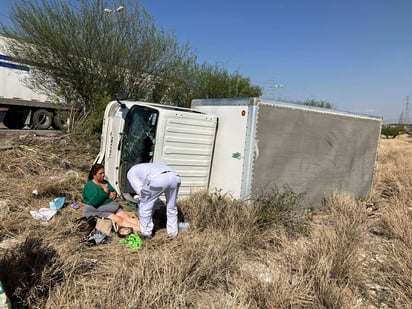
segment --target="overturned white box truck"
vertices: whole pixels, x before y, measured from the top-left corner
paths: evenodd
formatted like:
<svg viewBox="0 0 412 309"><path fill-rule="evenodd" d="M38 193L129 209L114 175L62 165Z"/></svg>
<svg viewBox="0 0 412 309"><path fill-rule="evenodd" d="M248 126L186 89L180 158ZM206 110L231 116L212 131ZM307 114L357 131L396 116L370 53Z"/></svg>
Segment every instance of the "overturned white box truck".
<svg viewBox="0 0 412 309"><path fill-rule="evenodd" d="M134 164L145 162L158 162L171 166L180 174L182 181L179 197L184 197L200 189L218 190L243 200L252 199L266 192L286 187L302 195L305 206L319 202L325 195L334 191L345 191L357 198L367 195L372 185L382 119L377 117L264 100L257 98L241 98L237 99L216 99L192 100L192 109L134 101L113 101L106 107L101 140L101 148L95 162L105 163L106 177L123 197L131 201L135 195L126 178L127 171Z"/></svg>

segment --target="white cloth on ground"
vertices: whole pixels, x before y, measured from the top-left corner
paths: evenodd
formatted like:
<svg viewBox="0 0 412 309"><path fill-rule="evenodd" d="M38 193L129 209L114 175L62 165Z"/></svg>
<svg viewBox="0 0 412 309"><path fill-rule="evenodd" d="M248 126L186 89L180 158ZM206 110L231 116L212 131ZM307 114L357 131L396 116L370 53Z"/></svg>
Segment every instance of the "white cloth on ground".
<svg viewBox="0 0 412 309"><path fill-rule="evenodd" d="M47 221L51 219L58 211L57 209L44 208L40 208L39 211L30 211L30 215L31 214L33 218Z"/></svg>

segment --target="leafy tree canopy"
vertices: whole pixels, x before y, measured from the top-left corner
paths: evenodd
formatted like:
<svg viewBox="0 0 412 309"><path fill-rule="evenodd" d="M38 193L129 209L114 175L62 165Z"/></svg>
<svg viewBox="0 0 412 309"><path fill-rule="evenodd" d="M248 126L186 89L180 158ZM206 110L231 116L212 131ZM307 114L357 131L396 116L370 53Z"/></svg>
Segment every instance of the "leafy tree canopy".
<svg viewBox="0 0 412 309"><path fill-rule="evenodd" d="M128 1L123 11L108 13L104 9L118 7L114 1L96 1L82 0L74 2L55 0L17 0L11 11L12 26L2 25L2 33L15 40L8 46L13 55L23 60L33 68L33 86L48 91L60 93L64 98L83 104L88 108L93 108L95 102L106 96L112 97L121 89L129 91L132 96L140 98L147 96L151 89L153 80L166 77L174 70L190 62L192 57L187 46L180 46L174 36L156 28L152 18L137 1Z"/></svg>
<svg viewBox="0 0 412 309"><path fill-rule="evenodd" d="M226 69L218 65L213 65L204 63L200 65L198 64L193 65L183 72L181 77L176 79L175 85L169 88L167 97L181 106L190 106L191 99L225 98L246 97L260 97L262 93L261 87L252 85L249 78L244 77L238 72L231 73Z"/></svg>

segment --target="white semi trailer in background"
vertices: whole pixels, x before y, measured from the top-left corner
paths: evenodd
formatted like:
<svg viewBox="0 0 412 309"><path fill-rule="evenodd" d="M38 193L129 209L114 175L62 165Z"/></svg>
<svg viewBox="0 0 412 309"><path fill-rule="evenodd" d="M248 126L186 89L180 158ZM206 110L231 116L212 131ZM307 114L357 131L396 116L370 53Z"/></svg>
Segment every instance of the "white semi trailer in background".
<svg viewBox="0 0 412 309"><path fill-rule="evenodd" d="M367 195L372 185L382 118L270 101L265 101L257 98L194 100L191 109L134 101L114 101L108 104L105 111L100 152L95 161L105 164L106 177L123 197L131 201L135 195L126 178L127 171L134 164L145 162L158 162L171 166L180 174L182 181L179 197L184 197L200 189L218 190L243 200L253 199L261 194L287 186L296 193L302 194L304 205L310 205L320 201L325 195L334 191L346 191L359 198Z"/></svg>
<svg viewBox="0 0 412 309"><path fill-rule="evenodd" d="M38 129L47 129L52 128L61 129L65 129L67 124L66 117L62 117L65 111L71 110L67 105L53 103L51 98L45 95L41 94L26 86L25 79L29 77L30 72L30 68L19 61L8 55L4 37L0 37L0 126L12 129L21 129L25 128Z"/></svg>

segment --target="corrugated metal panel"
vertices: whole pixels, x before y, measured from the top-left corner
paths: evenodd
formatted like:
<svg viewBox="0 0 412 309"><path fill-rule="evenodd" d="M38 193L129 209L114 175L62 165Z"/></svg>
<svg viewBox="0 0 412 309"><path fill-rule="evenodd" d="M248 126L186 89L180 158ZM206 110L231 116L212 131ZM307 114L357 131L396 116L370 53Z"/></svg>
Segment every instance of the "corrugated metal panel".
<svg viewBox="0 0 412 309"><path fill-rule="evenodd" d="M179 195L186 195L192 192L203 188L207 188L209 179L209 174L216 128L216 118L208 118L204 117L200 119L185 117L173 117L167 116L164 122L164 127L161 147L156 140L155 161L163 163L172 167L178 172L182 179L182 183ZM157 151L161 151L160 157Z"/></svg>

